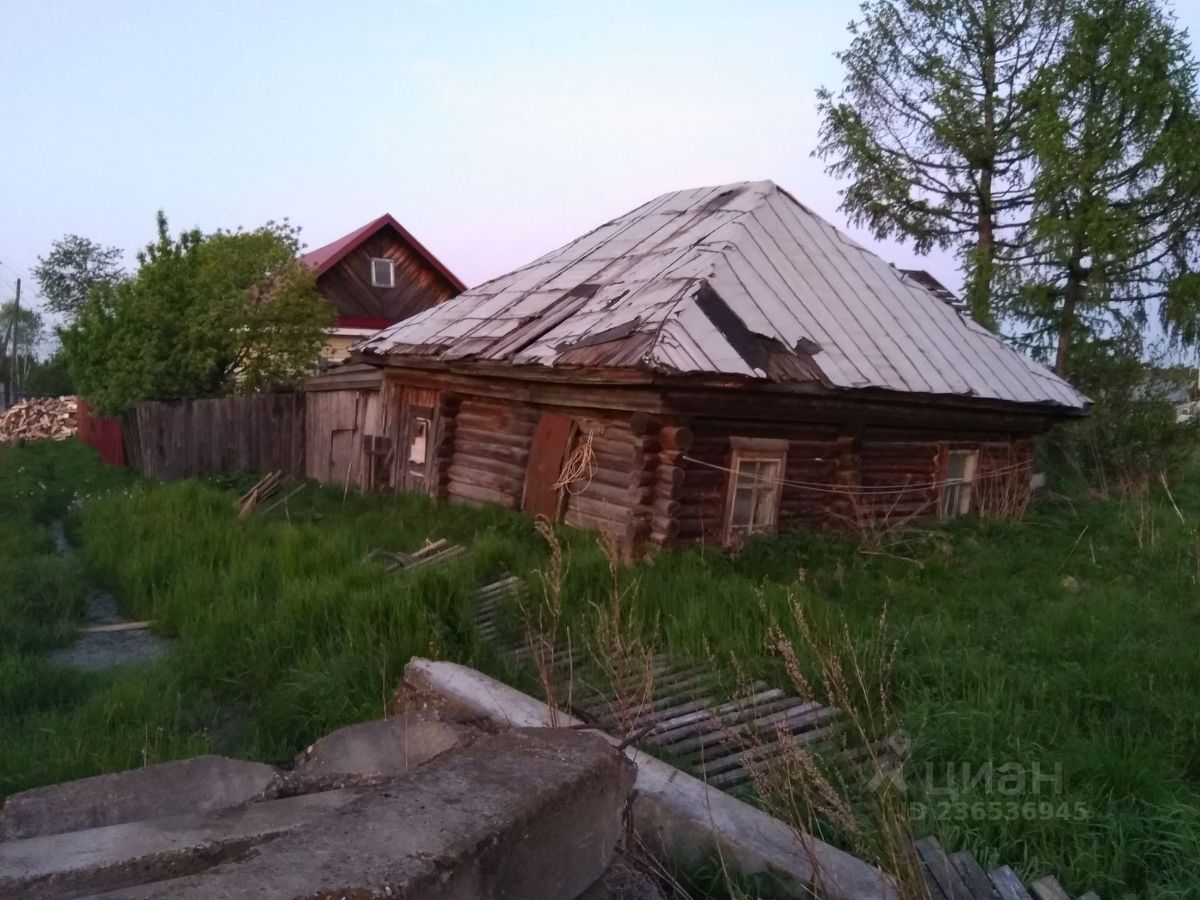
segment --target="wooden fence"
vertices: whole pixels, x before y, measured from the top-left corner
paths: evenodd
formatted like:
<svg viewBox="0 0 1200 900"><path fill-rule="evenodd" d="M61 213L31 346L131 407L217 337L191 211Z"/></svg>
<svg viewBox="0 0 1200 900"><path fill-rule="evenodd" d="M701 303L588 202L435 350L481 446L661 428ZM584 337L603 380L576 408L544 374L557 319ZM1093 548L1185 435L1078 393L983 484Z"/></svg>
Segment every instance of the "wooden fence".
<svg viewBox="0 0 1200 900"><path fill-rule="evenodd" d="M276 470L303 478L305 471L305 395L299 394L271 394L186 401L140 403L124 414L123 421L125 459L129 465L146 476L164 480L248 470L263 472Z"/></svg>

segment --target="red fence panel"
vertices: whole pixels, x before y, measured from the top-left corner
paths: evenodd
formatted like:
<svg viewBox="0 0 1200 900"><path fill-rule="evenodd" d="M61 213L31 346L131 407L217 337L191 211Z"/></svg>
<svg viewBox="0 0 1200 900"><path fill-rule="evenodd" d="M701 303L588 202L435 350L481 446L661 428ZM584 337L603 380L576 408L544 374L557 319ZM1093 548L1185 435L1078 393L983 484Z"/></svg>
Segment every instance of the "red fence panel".
<svg viewBox="0 0 1200 900"><path fill-rule="evenodd" d="M98 417L93 415L87 403L81 397L77 403L77 430L80 440L97 450L105 464L115 467L125 467L124 444L121 419Z"/></svg>

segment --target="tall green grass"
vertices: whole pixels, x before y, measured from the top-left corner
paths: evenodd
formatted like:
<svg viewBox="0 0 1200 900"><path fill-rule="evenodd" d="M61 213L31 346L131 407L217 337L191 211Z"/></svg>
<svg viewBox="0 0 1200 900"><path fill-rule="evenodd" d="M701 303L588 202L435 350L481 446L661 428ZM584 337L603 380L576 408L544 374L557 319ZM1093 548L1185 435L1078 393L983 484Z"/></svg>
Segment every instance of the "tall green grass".
<svg viewBox="0 0 1200 900"><path fill-rule="evenodd" d="M673 551L621 570L623 586L636 586L635 627L672 654L788 684L781 667L764 646L770 622L790 627L789 598L798 598L815 627L872 635L884 606L897 652L890 691L913 742L909 796L929 804L917 832L936 832L947 847L972 849L985 864L1011 863L1028 876L1054 872L1077 894L1196 897L1200 866L1200 488L1198 479L1168 495L1160 486L1143 499L1040 497L1024 523L963 522L909 532L883 554L863 555L852 540L805 531L754 540L735 559L713 548ZM79 483L94 496L70 514L71 530L83 547L70 572L25 576L0 625L0 791L210 750L282 762L315 737L342 724L382 713L406 660L414 653L454 659L511 679L521 677L479 641L470 619L472 589L508 570L525 576L535 591L546 550L528 522L509 512L444 505L408 496L364 497L309 486L286 503L237 521L233 501L248 479L141 486L106 475L82 448L66 445L0 450L0 503L4 503L5 573L29 556L54 569L46 524L68 507ZM175 643L169 656L136 670L87 677L52 666L39 653L68 639L89 577L114 590L128 616L150 618ZM972 814L971 805L997 799L978 787L937 795L945 765L986 763L1063 768L1057 803L1082 805L1084 816L1020 818ZM586 640L610 588L608 561L590 536L564 532L569 555L564 604L574 640ZM472 549L450 564L397 577L362 559L374 547L406 551L442 536Z"/></svg>
<svg viewBox="0 0 1200 900"><path fill-rule="evenodd" d="M310 741L341 725L383 714L407 659L417 654L456 659L512 676L491 648L481 645L471 621L471 593L488 577L531 568L542 547L525 521L510 512L435 505L421 498L363 497L309 486L285 503L238 521L234 500L248 478L149 486L101 468L89 450L73 445L8 448L0 457L0 490L13 540L1 552L9 586L0 627L0 795L29 786L210 751L285 763ZM72 640L90 582L112 589L125 616L154 620L154 630L174 642L168 655L147 665L87 675L51 664L41 652ZM381 563L362 561L370 549L413 550L431 537L468 544L469 553L449 563L403 575L387 573ZM55 555L47 524L64 514L81 549L75 556ZM95 494L83 503L73 503L77 492Z"/></svg>
<svg viewBox="0 0 1200 900"><path fill-rule="evenodd" d="M883 554L864 555L853 540L804 531L754 540L736 559L706 548L672 552L625 570L623 578L636 586L642 629L656 629L662 646L680 656L705 659L786 685L780 662L764 650L764 634L773 620L790 630L789 597L796 597L819 630L849 624L851 633L870 638L884 609L897 650L891 692L914 748L908 768L911 800L926 805L916 833L937 833L948 848L969 848L988 864L1011 864L1030 876L1053 872L1078 893L1092 888L1107 896L1132 890L1153 897L1200 897L1200 491L1192 480L1170 495L1159 486L1143 499L1043 497L1020 524L970 521L909 531ZM1043 782L1039 793L1002 794L946 778L946 767L989 763L1062 773L1057 787ZM573 559L568 595L575 603L574 621L602 594L600 555L586 550ZM1053 812L1038 810L1027 820L1024 803L1052 801ZM1021 804L1017 819L1008 806L987 809L995 801Z"/></svg>

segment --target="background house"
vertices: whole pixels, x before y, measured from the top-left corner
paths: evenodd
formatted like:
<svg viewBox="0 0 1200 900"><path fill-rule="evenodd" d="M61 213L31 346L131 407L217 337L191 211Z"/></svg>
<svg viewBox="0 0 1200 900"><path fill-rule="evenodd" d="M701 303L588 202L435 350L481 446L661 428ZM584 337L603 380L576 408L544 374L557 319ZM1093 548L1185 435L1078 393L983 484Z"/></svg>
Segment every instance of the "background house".
<svg viewBox="0 0 1200 900"><path fill-rule="evenodd" d="M607 532L629 549L693 541L736 542L753 533L793 524L853 526L883 518L936 513L948 517L979 509L1021 512L1029 492L1032 438L1060 419L1085 413L1089 402L1069 384L1021 355L931 291L925 280L907 276L855 243L768 180L668 193L529 264L404 321L354 346L352 365L314 381L309 406L309 457L329 464L311 475L476 502L492 502ZM312 416L315 403L342 416Z"/></svg>
<svg viewBox="0 0 1200 900"><path fill-rule="evenodd" d="M463 283L389 214L385 214L352 232L328 244L304 254L301 259L315 271L318 289L336 309L337 318L324 348L324 355L332 361L343 360L350 344L435 305L466 290Z"/></svg>

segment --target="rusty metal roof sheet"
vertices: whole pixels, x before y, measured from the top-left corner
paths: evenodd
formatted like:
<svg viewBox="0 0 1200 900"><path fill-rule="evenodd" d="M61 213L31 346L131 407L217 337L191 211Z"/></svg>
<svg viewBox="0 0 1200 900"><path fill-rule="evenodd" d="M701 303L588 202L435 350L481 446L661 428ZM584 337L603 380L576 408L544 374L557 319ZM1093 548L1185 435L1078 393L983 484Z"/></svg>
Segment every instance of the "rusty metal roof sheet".
<svg viewBox="0 0 1200 900"><path fill-rule="evenodd" d="M782 382L816 381L833 388L887 390L1083 408L1088 400L1072 386L1006 345L1002 340L937 298L928 288L862 247L768 180L681 191L662 195L539 259L378 333L355 346L364 355L424 356L446 361L478 359L517 365L634 367L661 373L731 375Z"/></svg>

